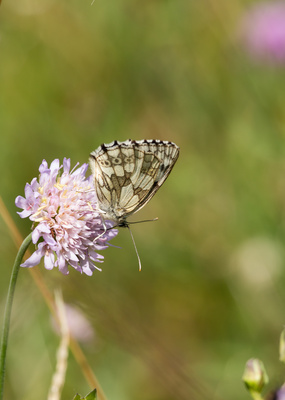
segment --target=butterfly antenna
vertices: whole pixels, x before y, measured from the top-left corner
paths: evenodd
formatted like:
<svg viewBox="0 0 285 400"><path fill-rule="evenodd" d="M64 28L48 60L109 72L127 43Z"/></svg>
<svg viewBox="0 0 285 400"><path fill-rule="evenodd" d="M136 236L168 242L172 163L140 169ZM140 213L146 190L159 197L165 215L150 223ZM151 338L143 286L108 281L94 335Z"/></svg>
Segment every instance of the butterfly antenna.
<svg viewBox="0 0 285 400"><path fill-rule="evenodd" d="M136 253L138 259L139 267L139 271L141 271L141 262L137 248L135 242L132 232L128 224L127 226L128 228L133 242Z"/></svg>
<svg viewBox="0 0 285 400"><path fill-rule="evenodd" d="M106 229L107 231L120 227L127 227L131 224L136 224L140 223L149 222L157 221L158 219L158 217L155 218L150 220L133 221L130 222L128 221L127 220L126 224L119 224L119 223Z"/></svg>
<svg viewBox="0 0 285 400"><path fill-rule="evenodd" d="M128 222L128 226L130 224L136 224L140 223L149 222L157 221L158 219L158 217L156 217L156 218L148 220L144 220L138 221Z"/></svg>

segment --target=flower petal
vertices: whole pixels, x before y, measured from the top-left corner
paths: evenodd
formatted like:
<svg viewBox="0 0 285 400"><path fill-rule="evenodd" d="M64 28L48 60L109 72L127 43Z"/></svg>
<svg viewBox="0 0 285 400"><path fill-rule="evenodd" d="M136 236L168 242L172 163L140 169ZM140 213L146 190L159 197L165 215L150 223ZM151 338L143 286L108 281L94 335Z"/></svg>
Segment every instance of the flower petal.
<svg viewBox="0 0 285 400"><path fill-rule="evenodd" d="M53 252L47 252L44 258L44 265L47 270L52 270L54 266L55 256Z"/></svg>
<svg viewBox="0 0 285 400"><path fill-rule="evenodd" d="M23 263L22 262L21 267L29 267L27 268L33 267L39 264L41 259L45 253L45 245L41 243L36 251ZM41 246L40 246L41 244L43 245Z"/></svg>

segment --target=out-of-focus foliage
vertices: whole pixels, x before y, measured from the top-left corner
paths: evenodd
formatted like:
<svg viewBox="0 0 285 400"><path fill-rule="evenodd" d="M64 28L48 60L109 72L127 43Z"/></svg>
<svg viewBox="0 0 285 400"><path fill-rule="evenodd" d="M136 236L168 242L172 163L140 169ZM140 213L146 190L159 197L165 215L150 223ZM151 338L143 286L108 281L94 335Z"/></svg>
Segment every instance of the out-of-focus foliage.
<svg viewBox="0 0 285 400"><path fill-rule="evenodd" d="M122 229L113 244L123 247L106 250L103 270L88 278L72 270L67 278L55 270L49 272L40 267L51 290L61 285L66 301L84 310L96 332L93 342L84 345L84 351L108 398L119 400L225 399L240 400L247 396L241 378L246 360L254 356L262 359L273 384L281 384L283 374L276 349L285 317L284 224L285 200L285 66L263 63L250 57L243 48L240 38L240 23L251 2L234 0L228 1L135 0L95 1L11 0L1 4L0 53L0 133L1 193L23 236L29 233L31 225L17 216L14 200L37 173L41 160L70 157L73 163L87 161L89 153L102 143L131 138L172 140L181 147L180 158L166 183L149 204L132 219L139 220L159 216L158 222L132 226L142 262L142 272L138 272L136 255L128 231ZM6 400L36 400L45 398L55 365L55 356L58 340L52 328L47 308L26 269L20 271L13 311L6 377ZM1 316L3 311L10 273L16 250L5 226L1 221ZM71 399L76 392L87 393L90 389L71 355L62 399Z"/></svg>
<svg viewBox="0 0 285 400"><path fill-rule="evenodd" d="M74 398L73 400L95 400L97 398L96 393L96 389L95 389L91 392L85 397L84 398L77 394Z"/></svg>

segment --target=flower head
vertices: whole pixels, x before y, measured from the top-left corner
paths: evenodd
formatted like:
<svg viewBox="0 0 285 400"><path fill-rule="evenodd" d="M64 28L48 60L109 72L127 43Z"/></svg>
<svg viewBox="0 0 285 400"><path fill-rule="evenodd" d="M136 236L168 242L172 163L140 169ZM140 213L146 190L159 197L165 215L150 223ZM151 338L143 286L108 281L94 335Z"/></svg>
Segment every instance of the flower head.
<svg viewBox="0 0 285 400"><path fill-rule="evenodd" d="M241 35L248 52L256 59L267 61L273 63L285 63L285 2L281 0L277 1L271 1L254 4L244 17L241 26Z"/></svg>
<svg viewBox="0 0 285 400"><path fill-rule="evenodd" d="M95 251L108 248L108 241L118 234L116 229L106 230L114 225L111 221L105 221L105 229L100 215L97 210L97 202L91 179L84 177L89 166L85 164L76 169L77 165L70 171L70 159L63 159L63 165L56 159L50 164L50 168L44 159L39 168L39 179L34 178L31 183L25 185L25 197L18 196L15 202L16 206L24 210L17 213L23 218L29 217L36 224L32 234L32 242L37 245L37 250L20 266L31 267L38 265L43 256L45 269L52 269L57 266L63 274L68 274L68 265L79 271L91 276L95 268L101 270L93 263L102 261L104 257Z"/></svg>

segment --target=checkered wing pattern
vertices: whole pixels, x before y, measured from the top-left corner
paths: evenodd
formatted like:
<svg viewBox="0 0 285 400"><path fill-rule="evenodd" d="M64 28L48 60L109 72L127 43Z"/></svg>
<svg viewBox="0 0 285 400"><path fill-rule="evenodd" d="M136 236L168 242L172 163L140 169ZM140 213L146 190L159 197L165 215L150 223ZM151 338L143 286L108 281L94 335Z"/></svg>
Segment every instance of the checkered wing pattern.
<svg viewBox="0 0 285 400"><path fill-rule="evenodd" d="M109 144L103 144L98 149L91 153L89 161L94 179L94 184L100 209L103 213L104 218L115 221L119 225L127 225L126 218L140 209L151 199L169 175L179 155L179 147L172 142L156 140L142 140L140 141L128 140L123 142L115 141Z"/></svg>

